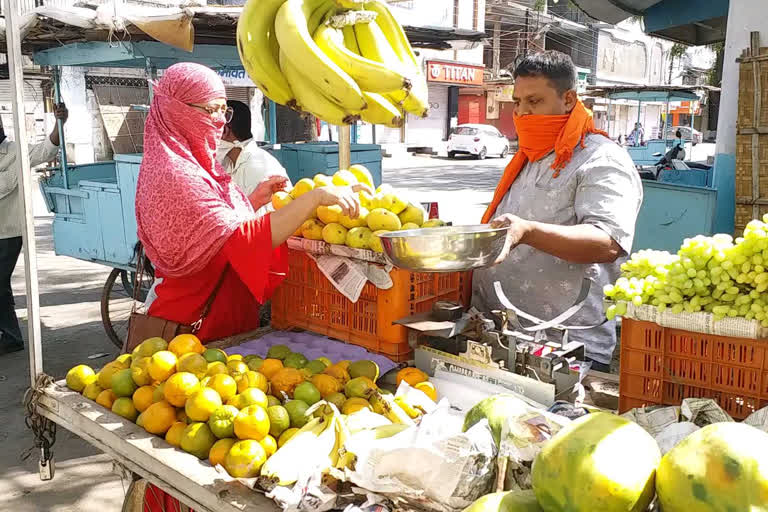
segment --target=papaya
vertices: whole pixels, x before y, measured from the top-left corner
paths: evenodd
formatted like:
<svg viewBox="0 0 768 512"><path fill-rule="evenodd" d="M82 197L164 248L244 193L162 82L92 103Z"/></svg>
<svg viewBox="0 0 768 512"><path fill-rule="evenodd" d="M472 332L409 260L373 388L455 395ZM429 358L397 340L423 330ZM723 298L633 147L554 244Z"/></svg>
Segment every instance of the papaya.
<svg viewBox="0 0 768 512"><path fill-rule="evenodd" d="M648 508L654 497L655 473L661 459L660 449L651 435L634 422L612 414L599 412L584 416L568 425L545 444L535 459L532 468L532 485L539 503L544 512L643 512Z"/></svg>
<svg viewBox="0 0 768 512"><path fill-rule="evenodd" d="M514 491L498 492L486 495L478 499L462 512L542 512L539 506L534 493L530 490L524 491Z"/></svg>
<svg viewBox="0 0 768 512"><path fill-rule="evenodd" d="M656 491L664 512L718 512L722 511L755 512L768 512L768 433L745 424L728 422L709 425L695 432L682 441L665 455L658 468L656 479Z"/></svg>
<svg viewBox="0 0 768 512"><path fill-rule="evenodd" d="M512 395L494 395L479 402L467 412L463 427L464 432L483 419L487 419L497 446L500 447L500 438L502 427L507 418L513 416L519 416L528 410L527 404L518 398Z"/></svg>

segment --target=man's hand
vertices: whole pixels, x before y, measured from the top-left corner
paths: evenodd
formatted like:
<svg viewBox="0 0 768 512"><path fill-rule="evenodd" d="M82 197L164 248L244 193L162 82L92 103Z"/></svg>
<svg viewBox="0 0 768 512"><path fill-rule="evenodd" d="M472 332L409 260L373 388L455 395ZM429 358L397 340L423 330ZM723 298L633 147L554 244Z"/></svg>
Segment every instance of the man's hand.
<svg viewBox="0 0 768 512"><path fill-rule="evenodd" d="M64 123L66 123L68 116L68 110L65 104L62 102L55 106L54 111L54 116L57 121L60 120ZM50 140L53 145L58 146L60 145L60 142L58 126L58 121L52 131L49 137Z"/></svg>
<svg viewBox="0 0 768 512"><path fill-rule="evenodd" d="M272 194L278 191L283 190L287 187L288 180L285 176L275 175L269 177L260 183L248 198L252 205L254 210L258 210L271 201Z"/></svg>
<svg viewBox="0 0 768 512"><path fill-rule="evenodd" d="M492 228L509 228L506 236L504 248L494 263L499 264L506 259L510 251L522 242L524 238L531 228L531 224L526 220L511 214L505 214L492 220L490 224Z"/></svg>

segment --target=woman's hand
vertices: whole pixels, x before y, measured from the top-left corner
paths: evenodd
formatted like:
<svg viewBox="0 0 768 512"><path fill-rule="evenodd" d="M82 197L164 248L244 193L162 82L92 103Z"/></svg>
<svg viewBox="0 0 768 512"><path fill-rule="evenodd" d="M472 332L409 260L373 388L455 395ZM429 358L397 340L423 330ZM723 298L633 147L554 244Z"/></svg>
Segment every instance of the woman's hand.
<svg viewBox="0 0 768 512"><path fill-rule="evenodd" d="M360 184L356 184L351 186L334 186L317 188L313 192L317 194L320 206L330 206L337 205L342 208L342 213L353 219L359 217L361 205L359 201L358 192L363 191L373 195L373 191L366 185Z"/></svg>
<svg viewBox="0 0 768 512"><path fill-rule="evenodd" d="M275 175L267 178L258 185L248 198L252 205L254 210L258 210L262 207L270 202L272 196L275 192L287 189L288 180L285 176Z"/></svg>

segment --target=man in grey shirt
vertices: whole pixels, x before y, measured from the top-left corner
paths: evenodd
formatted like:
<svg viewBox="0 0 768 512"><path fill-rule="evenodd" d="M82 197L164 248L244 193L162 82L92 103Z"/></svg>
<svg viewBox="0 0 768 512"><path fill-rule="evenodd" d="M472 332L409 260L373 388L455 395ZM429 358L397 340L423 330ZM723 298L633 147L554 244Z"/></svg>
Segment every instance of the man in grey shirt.
<svg viewBox="0 0 768 512"><path fill-rule="evenodd" d="M489 211L494 225L510 226L506 249L497 266L475 272L473 283L473 306L484 312L502 308L492 286L498 280L511 302L525 311L545 320L553 318L567 309L577 298L584 277L590 277L594 283L584 306L567 324L574 325L594 325L603 323L602 288L618 278L621 262L631 251L636 219L642 200L642 183L628 152L594 129L590 113L584 109L576 94L576 71L570 57L558 52L549 51L527 56L516 68L513 98L521 151L525 156L522 168L506 191L497 189L496 211ZM590 330L569 332L570 339L585 343L588 358L597 370L608 371L616 341L614 322L608 322ZM588 127L575 138L567 139L565 132L573 129L576 114ZM563 151L563 140L575 140L574 144ZM562 120L563 130L549 134L559 126Z"/></svg>

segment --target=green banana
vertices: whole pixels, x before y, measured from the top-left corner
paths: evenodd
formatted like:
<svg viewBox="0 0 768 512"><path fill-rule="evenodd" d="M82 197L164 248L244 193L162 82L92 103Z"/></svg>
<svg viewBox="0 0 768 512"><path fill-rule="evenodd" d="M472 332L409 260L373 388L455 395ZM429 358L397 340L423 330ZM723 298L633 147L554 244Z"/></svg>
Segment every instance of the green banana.
<svg viewBox="0 0 768 512"><path fill-rule="evenodd" d="M281 48L280 53L280 64L283 72L289 81L293 84L293 88L296 98L296 110L307 112L330 124L339 125L352 124L358 120L359 116L349 112L328 98L298 71L285 52Z"/></svg>
<svg viewBox="0 0 768 512"><path fill-rule="evenodd" d="M368 108L359 112L361 119L367 123L383 125L394 128L398 128L402 126L404 121L401 111L388 99L382 95L371 92L363 91L363 97L365 98Z"/></svg>
<svg viewBox="0 0 768 512"><path fill-rule="evenodd" d="M361 110L365 108L365 101L362 96L362 92L356 82L327 56L322 51L313 40L308 30L307 20L313 11L317 4L311 4L304 0L286 0L278 11L275 20L275 27L281 51L285 53L290 61L294 63L301 63L301 74L329 98L342 107L351 110Z"/></svg>
<svg viewBox="0 0 768 512"><path fill-rule="evenodd" d="M344 39L344 43L347 49L360 56L360 51L355 35L353 26L349 25L345 25L342 29Z"/></svg>
<svg viewBox="0 0 768 512"><path fill-rule="evenodd" d="M368 91L376 93L382 93L396 91L402 89L410 89L410 80L400 73L380 63L361 56L347 49L344 42L344 35L342 31L326 25L321 25L315 33L314 40L323 52L343 70L349 74L357 83L363 91Z"/></svg>
<svg viewBox="0 0 768 512"><path fill-rule="evenodd" d="M274 31L274 22L277 11L285 0L248 0L242 11L238 23L236 32L237 46L240 58L248 75L267 97L278 103L289 106L293 103L294 99L291 87L281 71L276 56L273 51L274 47L270 42L270 37Z"/></svg>

